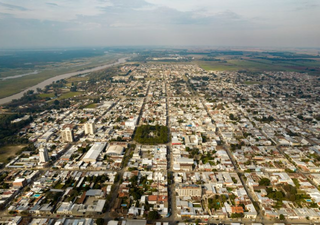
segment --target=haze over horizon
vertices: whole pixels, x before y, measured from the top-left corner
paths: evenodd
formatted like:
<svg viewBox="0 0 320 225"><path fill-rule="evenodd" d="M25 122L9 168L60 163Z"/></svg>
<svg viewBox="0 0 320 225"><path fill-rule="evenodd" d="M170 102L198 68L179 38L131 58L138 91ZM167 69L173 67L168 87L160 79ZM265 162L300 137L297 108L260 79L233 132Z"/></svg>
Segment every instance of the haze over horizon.
<svg viewBox="0 0 320 225"><path fill-rule="evenodd" d="M59 47L118 46L125 45L129 46L142 45L172 45L179 46L183 45L230 46L291 47L320 47L320 31L318 23L320 19L320 2L316 0L272 0L268 1L256 0L228 0L224 1L214 0L202 0L201 2L194 0L82 0L75 1L61 0L47 0L43 1L29 0L0 0L0 48Z"/></svg>

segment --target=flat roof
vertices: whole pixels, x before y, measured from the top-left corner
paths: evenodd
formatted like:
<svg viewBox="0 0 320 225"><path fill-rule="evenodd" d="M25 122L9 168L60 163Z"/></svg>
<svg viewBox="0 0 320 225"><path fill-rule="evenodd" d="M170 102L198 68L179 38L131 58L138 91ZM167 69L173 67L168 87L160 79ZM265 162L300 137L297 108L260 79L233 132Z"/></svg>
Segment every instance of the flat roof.
<svg viewBox="0 0 320 225"><path fill-rule="evenodd" d="M96 142L90 149L86 154L83 159L83 161L95 161L98 157L102 151L103 151L107 144L108 143L102 142Z"/></svg>
<svg viewBox="0 0 320 225"><path fill-rule="evenodd" d="M139 220L133 219L135 220L129 220L128 218L126 225L146 225L147 221L145 220Z"/></svg>

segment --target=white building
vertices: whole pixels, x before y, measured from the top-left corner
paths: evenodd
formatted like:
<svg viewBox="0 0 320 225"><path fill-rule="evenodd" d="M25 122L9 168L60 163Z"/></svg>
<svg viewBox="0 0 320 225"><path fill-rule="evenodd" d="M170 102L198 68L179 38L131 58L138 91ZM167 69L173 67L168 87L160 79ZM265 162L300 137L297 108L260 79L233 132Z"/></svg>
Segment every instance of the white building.
<svg viewBox="0 0 320 225"><path fill-rule="evenodd" d="M95 124L93 122L89 122L85 124L84 125L85 134L94 134L95 132Z"/></svg>
<svg viewBox="0 0 320 225"><path fill-rule="evenodd" d="M124 151L124 147L119 145L110 145L107 149L106 154L112 156L119 156L123 155Z"/></svg>
<svg viewBox="0 0 320 225"><path fill-rule="evenodd" d="M184 196L192 196L201 197L202 195L202 191L201 186L193 184L188 185L186 184L180 184L176 186L176 189L175 189L179 196L183 197Z"/></svg>
<svg viewBox="0 0 320 225"><path fill-rule="evenodd" d="M133 129L134 129L137 124L138 118L138 116L134 116L136 117L129 118L125 123L125 126L130 128Z"/></svg>
<svg viewBox="0 0 320 225"><path fill-rule="evenodd" d="M92 162L96 162L97 159L101 153L105 148L107 144L108 143L102 142L96 142L89 150L86 154L82 160L83 161L87 163Z"/></svg>
<svg viewBox="0 0 320 225"><path fill-rule="evenodd" d="M61 131L61 136L63 141L66 142L72 142L74 141L73 130L69 127L65 128L65 129Z"/></svg>
<svg viewBox="0 0 320 225"><path fill-rule="evenodd" d="M45 163L49 161L49 156L48 151L46 147L41 147L39 150L39 163Z"/></svg>

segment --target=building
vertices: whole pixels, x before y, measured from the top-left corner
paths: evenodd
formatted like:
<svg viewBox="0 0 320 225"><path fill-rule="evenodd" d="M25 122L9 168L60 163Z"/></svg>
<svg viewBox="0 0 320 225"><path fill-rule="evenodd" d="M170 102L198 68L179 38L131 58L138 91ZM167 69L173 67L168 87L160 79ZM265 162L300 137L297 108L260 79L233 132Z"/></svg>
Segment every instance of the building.
<svg viewBox="0 0 320 225"><path fill-rule="evenodd" d="M132 117L128 119L125 123L126 128L127 127L131 127L129 128L134 129L137 124L138 120L138 116L134 116L136 117Z"/></svg>
<svg viewBox="0 0 320 225"><path fill-rule="evenodd" d="M40 137L38 138L38 142L48 142L48 141L54 133L55 132L49 131L48 131Z"/></svg>
<svg viewBox="0 0 320 225"><path fill-rule="evenodd" d="M49 156L48 151L46 147L41 147L39 150L39 163L45 163L49 161Z"/></svg>
<svg viewBox="0 0 320 225"><path fill-rule="evenodd" d="M189 185L183 184L178 184L176 187L176 191L178 194L178 195L183 197L183 196L200 197L201 197L202 193L202 191L201 186L193 184Z"/></svg>
<svg viewBox="0 0 320 225"><path fill-rule="evenodd" d="M69 127L65 128L65 129L61 131L61 136L63 141L66 142L73 142L74 140L73 130Z"/></svg>
<svg viewBox="0 0 320 225"><path fill-rule="evenodd" d="M135 220L128 219L126 225L146 225L147 223L147 221L146 220L142 220L134 219Z"/></svg>
<svg viewBox="0 0 320 225"><path fill-rule="evenodd" d="M82 160L83 161L87 163L94 162L96 162L97 159L101 153L105 148L107 144L108 143L102 142L96 142L89 150L86 154Z"/></svg>
<svg viewBox="0 0 320 225"><path fill-rule="evenodd" d="M106 153L107 155L112 156L119 156L123 155L124 151L124 147L119 145L110 145L107 150Z"/></svg>
<svg viewBox="0 0 320 225"><path fill-rule="evenodd" d="M95 124L93 122L89 122L85 124L84 125L85 134L94 134L95 132Z"/></svg>
<svg viewBox="0 0 320 225"><path fill-rule="evenodd" d="M27 181L25 178L16 178L13 183L13 187L16 188L20 188L26 186L28 182Z"/></svg>

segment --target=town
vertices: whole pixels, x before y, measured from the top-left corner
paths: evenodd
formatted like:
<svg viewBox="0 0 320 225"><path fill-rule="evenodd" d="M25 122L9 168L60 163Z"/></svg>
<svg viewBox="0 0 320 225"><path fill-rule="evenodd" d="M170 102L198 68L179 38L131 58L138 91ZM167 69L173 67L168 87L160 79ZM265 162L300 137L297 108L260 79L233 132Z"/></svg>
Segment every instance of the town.
<svg viewBox="0 0 320 225"><path fill-rule="evenodd" d="M0 197L1 215L0 224L61 225L89 225L98 224L120 225L227 224L307 224L320 222L320 80L315 76L293 72L248 72L206 71L195 64L150 62L138 64L128 63L116 67L110 79L75 79L72 86L61 86L65 89L77 88L82 94L68 97L68 107L51 108L32 115L27 114L10 122L18 123L33 116L33 120L18 133L29 140L34 148L21 152L6 163L0 171ZM59 105L55 88L51 86L45 90L49 102ZM26 104L20 108L30 107Z"/></svg>

